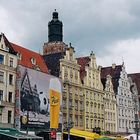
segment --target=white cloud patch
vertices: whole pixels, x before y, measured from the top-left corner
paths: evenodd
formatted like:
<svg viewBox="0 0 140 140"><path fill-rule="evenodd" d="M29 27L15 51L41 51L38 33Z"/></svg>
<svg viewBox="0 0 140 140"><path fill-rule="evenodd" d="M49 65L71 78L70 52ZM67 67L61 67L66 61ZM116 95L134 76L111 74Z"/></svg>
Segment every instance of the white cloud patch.
<svg viewBox="0 0 140 140"><path fill-rule="evenodd" d="M100 57L97 56L97 60L99 65L106 66L104 67L108 66L113 65L111 64L115 63L119 65L123 63L124 61L126 68L126 69L128 73L135 73L140 72L140 67L139 63L140 57L139 53L140 51L140 38L138 39L133 39L120 41L115 44L113 44L113 45L109 47L113 49L108 50L108 54L110 55L105 54L104 56Z"/></svg>

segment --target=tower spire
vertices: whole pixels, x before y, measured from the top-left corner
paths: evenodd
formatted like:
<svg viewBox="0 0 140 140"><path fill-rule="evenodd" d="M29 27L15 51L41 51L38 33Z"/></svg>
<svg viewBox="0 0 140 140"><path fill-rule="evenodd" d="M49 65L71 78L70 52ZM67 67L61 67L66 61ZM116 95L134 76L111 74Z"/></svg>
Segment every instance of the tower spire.
<svg viewBox="0 0 140 140"><path fill-rule="evenodd" d="M61 43L63 40L63 28L62 30L63 26L63 25L61 21L59 21L58 16L58 12L56 10L56 8L52 14L52 19L48 24L48 42L60 41Z"/></svg>

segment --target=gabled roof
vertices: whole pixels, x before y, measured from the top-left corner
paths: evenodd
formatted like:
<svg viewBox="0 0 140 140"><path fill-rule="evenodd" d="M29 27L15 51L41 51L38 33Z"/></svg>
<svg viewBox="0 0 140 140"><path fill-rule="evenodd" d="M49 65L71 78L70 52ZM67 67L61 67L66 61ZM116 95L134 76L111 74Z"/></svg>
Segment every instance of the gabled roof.
<svg viewBox="0 0 140 140"><path fill-rule="evenodd" d="M0 42L2 38L3 37L5 45L5 46L9 48L8 51L10 53L16 55L16 51L15 51L10 43L6 37L2 32L0 35Z"/></svg>
<svg viewBox="0 0 140 140"><path fill-rule="evenodd" d="M129 77L131 77L132 81L136 84L139 96L140 94L140 73L131 73L133 74L128 74Z"/></svg>
<svg viewBox="0 0 140 140"><path fill-rule="evenodd" d="M110 75L112 77L112 81L114 92L117 93L117 89L119 84L118 82L120 77L120 73L122 70L122 65L117 65L113 68L112 66L108 67L102 67L101 70L101 79L106 79L107 75Z"/></svg>
<svg viewBox="0 0 140 140"><path fill-rule="evenodd" d="M90 57L86 56L88 57L83 57L77 58L77 63L81 66L80 69L80 75L82 82L85 75L86 75L85 66L88 66L89 60L90 62Z"/></svg>
<svg viewBox="0 0 140 140"><path fill-rule="evenodd" d="M38 70L39 68L39 71L46 73L50 73L48 71L48 69L42 56L38 53L32 51L28 49L22 47L18 45L11 43L11 44L13 48L17 53L21 54L21 59L18 60L18 64L29 68ZM31 61L31 59L35 59L36 63L34 65Z"/></svg>

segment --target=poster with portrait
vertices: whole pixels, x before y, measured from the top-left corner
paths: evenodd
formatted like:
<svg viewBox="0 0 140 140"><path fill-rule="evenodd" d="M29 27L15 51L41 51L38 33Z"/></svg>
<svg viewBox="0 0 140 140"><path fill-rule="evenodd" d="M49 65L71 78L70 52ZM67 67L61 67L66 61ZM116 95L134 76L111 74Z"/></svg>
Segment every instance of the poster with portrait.
<svg viewBox="0 0 140 140"><path fill-rule="evenodd" d="M16 100L15 119L16 127L19 127L21 131L22 130L27 130L27 129L31 131L40 130L44 130L42 129L49 130L51 126L53 128L61 129L62 119L61 104L62 106L61 93L62 93L61 80L58 78L39 71L27 68L22 66L18 66L17 71L17 79L16 96ZM51 120L53 120L53 124L55 121L55 124L51 125L52 124Z"/></svg>

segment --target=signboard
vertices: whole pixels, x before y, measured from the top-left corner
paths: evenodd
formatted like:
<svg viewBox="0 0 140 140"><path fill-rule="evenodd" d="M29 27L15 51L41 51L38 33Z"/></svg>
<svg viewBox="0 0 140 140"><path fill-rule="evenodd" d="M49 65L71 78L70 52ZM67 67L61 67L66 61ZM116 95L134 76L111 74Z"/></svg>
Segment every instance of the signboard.
<svg viewBox="0 0 140 140"><path fill-rule="evenodd" d="M38 130L48 130L51 128L57 128L62 125L62 121L61 115L62 113L60 107L61 109L61 92L62 92L60 79L50 75L32 69L26 68L22 66L18 66L17 73L17 79L16 96L16 100L15 117L16 127L20 128L20 130L31 130L35 131L35 129Z"/></svg>

